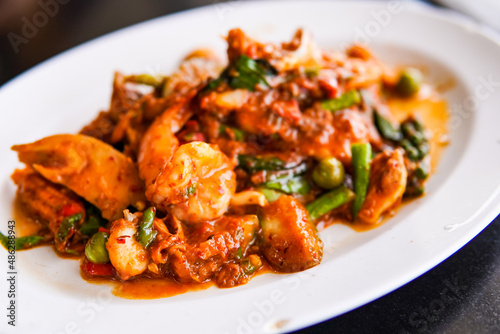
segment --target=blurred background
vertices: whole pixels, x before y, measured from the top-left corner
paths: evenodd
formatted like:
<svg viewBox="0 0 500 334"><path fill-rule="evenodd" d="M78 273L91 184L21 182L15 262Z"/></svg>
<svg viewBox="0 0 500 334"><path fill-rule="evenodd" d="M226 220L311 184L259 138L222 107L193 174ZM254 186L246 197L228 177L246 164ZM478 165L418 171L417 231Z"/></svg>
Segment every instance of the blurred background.
<svg viewBox="0 0 500 334"><path fill-rule="evenodd" d="M84 0L0 0L0 85L29 68L52 56L79 44L112 31L159 16L191 8L225 2L222 0Z"/></svg>
<svg viewBox="0 0 500 334"><path fill-rule="evenodd" d="M498 218L479 235L450 258L427 273L392 293L356 310L305 330L301 333L500 333L500 219ZM0 0L0 86L17 75L56 54L94 38L138 22L183 10L206 5L223 5L223 0L28 0ZM500 0L480 0L486 2L500 4ZM443 297L451 292L451 297L443 304Z"/></svg>

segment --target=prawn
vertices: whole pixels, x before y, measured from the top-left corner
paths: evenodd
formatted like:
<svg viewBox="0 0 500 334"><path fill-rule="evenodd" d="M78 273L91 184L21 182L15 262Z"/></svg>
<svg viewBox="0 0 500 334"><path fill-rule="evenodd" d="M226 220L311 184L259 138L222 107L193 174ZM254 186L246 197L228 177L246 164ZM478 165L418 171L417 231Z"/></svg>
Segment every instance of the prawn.
<svg viewBox="0 0 500 334"><path fill-rule="evenodd" d="M168 109L153 122L146 132L143 138L138 158L139 175L145 181L147 189L146 194L147 199L162 209L168 211L181 221L195 223L203 221L217 219L225 213L236 188L236 176L233 170L234 167L230 160L216 145L212 145L202 142L192 142L179 146L179 140L174 136L193 114L189 103L197 91L193 90L184 100Z"/></svg>
<svg viewBox="0 0 500 334"><path fill-rule="evenodd" d="M181 221L195 223L212 220L220 217L226 212L236 187L236 176L233 170L233 165L229 158L221 152L217 146L201 142L192 142L183 145L176 151L170 161L151 186L146 191L147 198L159 207L168 211Z"/></svg>
<svg viewBox="0 0 500 334"><path fill-rule="evenodd" d="M108 252L111 263L116 270L119 277L124 280L128 280L130 277L138 275L144 272L148 267L149 261L148 252L137 240L135 236L139 223L139 215L131 214L128 210L124 210L124 218L114 221L111 226L109 239L106 244L106 248Z"/></svg>
<svg viewBox="0 0 500 334"><path fill-rule="evenodd" d="M35 142L28 144L12 146L12 150L17 151L20 161L30 166L47 180L65 186L100 209L103 217L109 220L120 218L123 210L132 205L140 210L145 207L144 186L138 175L136 167L131 159L127 157L109 145L95 138L83 135L62 134L47 137Z"/></svg>

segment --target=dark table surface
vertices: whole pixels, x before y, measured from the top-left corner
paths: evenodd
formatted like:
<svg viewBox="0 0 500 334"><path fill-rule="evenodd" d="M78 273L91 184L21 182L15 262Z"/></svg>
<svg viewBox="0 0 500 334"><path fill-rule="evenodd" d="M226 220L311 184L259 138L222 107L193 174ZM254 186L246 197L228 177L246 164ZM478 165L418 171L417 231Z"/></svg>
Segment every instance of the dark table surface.
<svg viewBox="0 0 500 334"><path fill-rule="evenodd" d="M497 217L489 226L470 242L444 262L418 278L395 291L381 298L348 313L301 331L300 333L456 333L500 333L500 217ZM199 6L219 3L219 0L180 0L176 1L154 0L58 0L62 5L58 6L58 12L26 42L19 43L17 52L7 37L10 31L22 36L23 17L31 17L41 8L38 0L0 0L0 85L40 62L67 49L104 34L148 19Z"/></svg>

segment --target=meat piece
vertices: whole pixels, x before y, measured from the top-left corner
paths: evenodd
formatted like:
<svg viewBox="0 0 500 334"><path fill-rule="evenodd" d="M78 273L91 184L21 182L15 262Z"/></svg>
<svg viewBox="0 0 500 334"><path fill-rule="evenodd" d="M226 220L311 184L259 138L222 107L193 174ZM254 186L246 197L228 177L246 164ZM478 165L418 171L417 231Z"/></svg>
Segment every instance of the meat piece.
<svg viewBox="0 0 500 334"><path fill-rule="evenodd" d="M361 209L358 214L358 218L367 223L374 224L378 222L382 215L399 204L406 189L407 177L407 172L404 161L404 154L402 149L397 149L393 151L385 151L376 156L371 165L370 177L370 181L366 198Z"/></svg>

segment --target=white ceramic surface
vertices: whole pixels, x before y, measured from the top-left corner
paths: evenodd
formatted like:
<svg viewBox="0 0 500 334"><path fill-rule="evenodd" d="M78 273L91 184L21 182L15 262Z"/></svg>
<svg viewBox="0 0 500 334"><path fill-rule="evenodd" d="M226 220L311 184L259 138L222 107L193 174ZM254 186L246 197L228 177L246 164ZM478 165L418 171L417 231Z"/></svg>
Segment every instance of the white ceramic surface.
<svg viewBox="0 0 500 334"><path fill-rule="evenodd" d="M149 72L170 72L185 54L200 46L212 47L222 53L225 45L220 37L233 27L241 27L258 39L278 41L289 39L297 26L309 29L322 47L335 48L354 40L368 41L382 60L398 64L421 64L430 69L431 78L437 82L453 79L456 85L445 94L452 109L450 124L450 142L437 171L428 183L428 195L403 207L395 217L382 226L369 232L358 233L345 226L334 226L320 233L326 245L323 264L303 273L290 275L261 275L244 286L231 289L210 289L158 300L126 300L111 296L109 287L85 283L79 276L78 262L58 258L48 246L18 254L18 327L6 327L5 317L0 323L1 333L70 333L76 328L82 333L135 333L145 329L173 333L271 333L301 328L340 314L369 302L401 286L435 266L456 251L489 224L500 211L498 188L500 181L500 83L500 46L469 22L444 12L417 4L398 2L401 8L382 2L251 2L217 3L213 6L160 18L116 32L80 46L51 59L6 84L0 91L0 109L2 116L0 139L2 158L0 169L0 228L5 232L15 189L8 176L18 164L16 155L8 149L12 144L29 142L51 134L76 131L96 116L98 111L107 108L114 69L128 73ZM0 278L0 306L6 305L6 279ZM1 278L7 270L7 252L0 252ZM494 82L485 86L484 80Z"/></svg>

